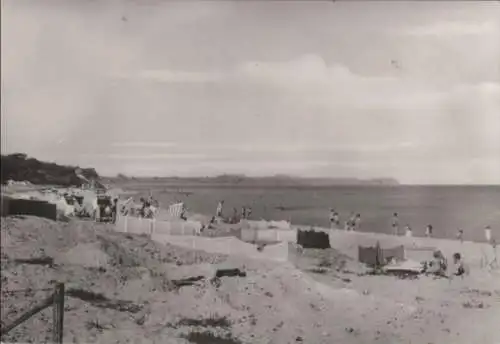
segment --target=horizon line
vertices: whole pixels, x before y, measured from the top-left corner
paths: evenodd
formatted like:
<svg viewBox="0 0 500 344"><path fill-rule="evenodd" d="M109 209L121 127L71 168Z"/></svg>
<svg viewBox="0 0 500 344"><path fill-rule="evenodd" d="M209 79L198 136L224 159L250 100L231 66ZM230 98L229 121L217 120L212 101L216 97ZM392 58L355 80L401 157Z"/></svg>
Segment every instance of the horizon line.
<svg viewBox="0 0 500 344"><path fill-rule="evenodd" d="M347 179L356 180L361 182L383 180L391 180L397 182L394 184L386 184L376 185L378 184L360 185L363 186L500 186L500 183L415 183L401 182L395 178L389 177L383 177L365 178L367 179L352 177L316 177L277 175L251 176L243 175L239 177L250 179L275 178L280 176L292 179L312 180L325 179L329 179L333 181ZM186 180L191 179L213 179L225 176L223 173L222 175L208 176L133 176L124 175L127 180L137 179L135 180L156 179L182 179ZM118 175L112 176L107 176L103 175L99 178L108 179L118 179ZM353 184L332 184L331 186L357 186L355 183ZM226 176L232 176L237 177L239 176L229 174ZM328 186L330 185L320 185L323 186ZM306 184L301 186L307 186Z"/></svg>

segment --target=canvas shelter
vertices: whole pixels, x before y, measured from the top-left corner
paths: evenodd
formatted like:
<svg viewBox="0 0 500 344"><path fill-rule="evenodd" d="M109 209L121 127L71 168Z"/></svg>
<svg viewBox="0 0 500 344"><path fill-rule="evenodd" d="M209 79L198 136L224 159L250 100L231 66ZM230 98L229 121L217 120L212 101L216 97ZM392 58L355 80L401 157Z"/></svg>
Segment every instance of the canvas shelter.
<svg viewBox="0 0 500 344"><path fill-rule="evenodd" d="M390 260L401 261L405 260L405 249L403 245L401 245L389 248L381 248L379 242L374 246L366 247L358 246L358 260L361 262L371 266L379 266L387 264Z"/></svg>
<svg viewBox="0 0 500 344"><path fill-rule="evenodd" d="M329 234L325 232L319 231L309 230L303 231L305 230L297 230L297 244L302 246L304 248L314 248L323 249L330 248Z"/></svg>
<svg viewBox="0 0 500 344"><path fill-rule="evenodd" d="M57 208L55 204L48 203L48 202L39 200L19 199L8 198L2 197L2 216L13 215L29 215L46 218L53 220L57 220Z"/></svg>

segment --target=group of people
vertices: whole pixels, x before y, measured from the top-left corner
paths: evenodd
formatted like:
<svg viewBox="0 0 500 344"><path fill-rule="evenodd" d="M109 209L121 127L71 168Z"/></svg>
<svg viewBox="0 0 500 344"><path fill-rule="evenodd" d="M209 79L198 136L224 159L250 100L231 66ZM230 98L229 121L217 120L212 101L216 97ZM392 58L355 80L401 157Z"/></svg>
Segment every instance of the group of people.
<svg viewBox="0 0 500 344"><path fill-rule="evenodd" d="M148 218L153 218L156 210L158 206L158 202L151 196L147 197L149 198L140 198L140 203L139 214L137 214L141 217Z"/></svg>
<svg viewBox="0 0 500 344"><path fill-rule="evenodd" d="M393 213L391 224L392 230L392 234L396 236L403 234L404 236L411 237L413 236L413 231L410 225L406 224L404 228L404 232L400 234L400 228L399 213ZM344 224L344 229L347 231L355 231L360 229L361 225L361 216L359 213L355 214L352 212L346 220ZM331 228L340 228L340 214L333 208L331 208L329 218ZM491 234L491 230L490 226L485 226L485 238L487 242L495 246L497 245ZM430 223L425 228L425 236L429 238L433 236L433 232L434 228ZM461 228L457 230L456 238L462 242L463 242L464 238L464 232Z"/></svg>
<svg viewBox="0 0 500 344"><path fill-rule="evenodd" d="M490 244L494 247L496 246L496 240L492 237L491 232L491 226L486 226L484 231L485 237L486 242ZM393 232L394 235L399 235L399 227L398 214L394 213L392 222ZM425 229L425 237L433 237L433 226L429 224ZM463 243L464 237L464 232L462 229L458 229L456 233L456 239ZM405 227L405 236L409 237L413 236L413 232L410 226L407 224Z"/></svg>
<svg viewBox="0 0 500 344"><path fill-rule="evenodd" d="M391 223L392 229L392 234L397 236L400 235L399 226L399 217L398 213L394 213L392 219ZM408 237L412 237L413 235L413 231L410 225L406 224L404 228L404 235ZM430 224L426 226L425 231L425 236L428 237L432 237L433 233L433 226Z"/></svg>
<svg viewBox="0 0 500 344"><path fill-rule="evenodd" d="M238 216L238 212L237 208L233 208L232 221L236 221L240 219L249 219L252 213L252 208L243 206L241 210L241 216ZM216 217L222 218L223 216L223 212L224 200L220 200L218 204L216 211Z"/></svg>
<svg viewBox="0 0 500 344"><path fill-rule="evenodd" d="M344 229L347 231L356 231L360 229L361 225L361 215L360 213L356 213L356 214L352 212L348 218L346 220L344 224ZM330 214L329 219L331 228L339 228L340 226L340 216L338 212L334 209L332 207L330 210Z"/></svg>
<svg viewBox="0 0 500 344"><path fill-rule="evenodd" d="M449 265L447 260L440 250L436 250L433 254L433 260L424 263L423 272L443 277L448 278L455 276L459 276L463 277L464 275L469 273L469 268L464 262L463 258L461 254L457 252L453 254L453 261L452 265Z"/></svg>
<svg viewBox="0 0 500 344"><path fill-rule="evenodd" d="M131 205L134 199L130 198L124 202L121 208L121 214L125 216L130 214L132 216L136 216L146 218L153 218L158 207L158 203L151 195L147 198L141 197L139 202L139 206L135 206L129 207L130 203Z"/></svg>

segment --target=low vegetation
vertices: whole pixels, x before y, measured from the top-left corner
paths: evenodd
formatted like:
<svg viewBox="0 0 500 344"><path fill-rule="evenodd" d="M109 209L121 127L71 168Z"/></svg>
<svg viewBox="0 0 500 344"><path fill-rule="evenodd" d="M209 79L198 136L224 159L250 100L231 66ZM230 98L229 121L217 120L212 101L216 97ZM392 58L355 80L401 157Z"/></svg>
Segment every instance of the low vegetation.
<svg viewBox="0 0 500 344"><path fill-rule="evenodd" d="M27 181L33 184L42 185L78 186L82 185L82 180L76 175L75 170L79 168L75 166L65 166L54 163L40 161L34 158L29 157L25 154L19 153L8 155L1 155L1 181L4 185L8 180L21 181ZM99 179L99 174L92 168L79 169L85 177L91 179Z"/></svg>

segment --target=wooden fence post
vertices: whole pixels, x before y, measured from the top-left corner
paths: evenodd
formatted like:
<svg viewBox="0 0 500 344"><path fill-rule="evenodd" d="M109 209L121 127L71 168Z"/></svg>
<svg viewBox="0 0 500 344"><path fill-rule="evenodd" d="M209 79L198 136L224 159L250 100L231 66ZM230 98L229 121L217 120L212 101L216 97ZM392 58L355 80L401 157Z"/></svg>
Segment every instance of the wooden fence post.
<svg viewBox="0 0 500 344"><path fill-rule="evenodd" d="M54 304L54 295L52 295L46 299L39 305L26 312L14 321L11 324L1 328L0 335L2 337L16 327L36 314L49 307Z"/></svg>
<svg viewBox="0 0 500 344"><path fill-rule="evenodd" d="M63 283L58 283L55 288L54 296L53 313L53 340L55 344L63 344L63 332L64 310L64 301L65 287Z"/></svg>

